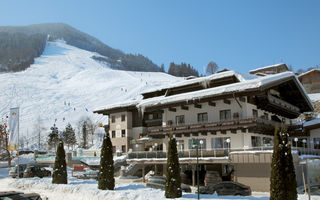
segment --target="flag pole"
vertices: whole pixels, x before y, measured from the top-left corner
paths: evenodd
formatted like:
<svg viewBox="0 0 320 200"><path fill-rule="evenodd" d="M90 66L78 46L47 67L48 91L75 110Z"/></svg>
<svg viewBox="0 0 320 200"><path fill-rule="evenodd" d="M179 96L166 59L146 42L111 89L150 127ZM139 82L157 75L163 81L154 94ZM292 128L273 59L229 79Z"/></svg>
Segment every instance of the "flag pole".
<svg viewBox="0 0 320 200"><path fill-rule="evenodd" d="M18 114L19 112L18 117L18 147L17 151L18 155L17 154L18 160L18 178L20 178L19 175L20 177L20 173L19 158L19 123L20 119L19 121L20 117L20 109L18 106Z"/></svg>

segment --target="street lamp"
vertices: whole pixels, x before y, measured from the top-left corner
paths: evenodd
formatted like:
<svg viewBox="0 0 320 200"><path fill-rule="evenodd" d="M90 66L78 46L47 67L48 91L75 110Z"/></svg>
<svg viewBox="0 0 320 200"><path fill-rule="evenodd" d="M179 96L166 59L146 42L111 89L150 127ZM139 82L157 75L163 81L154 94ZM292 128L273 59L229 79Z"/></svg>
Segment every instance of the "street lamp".
<svg viewBox="0 0 320 200"><path fill-rule="evenodd" d="M155 146L156 154L156 159L157 157L157 148L158 144L156 143L153 145Z"/></svg>
<svg viewBox="0 0 320 200"><path fill-rule="evenodd" d="M226 140L228 149L228 153L229 155L230 146L230 142L231 142L230 138L227 138Z"/></svg>
<svg viewBox="0 0 320 200"><path fill-rule="evenodd" d="M198 146L197 142L193 139L192 140L192 145L193 149L195 146L196 150L196 155L197 161L196 165L197 177L197 186L198 190L197 195L198 199L200 199L200 195L199 182L199 167L198 152Z"/></svg>
<svg viewBox="0 0 320 200"><path fill-rule="evenodd" d="M204 140L201 140L199 141L200 145L201 157L203 157L202 152L202 146L204 142L202 141Z"/></svg>
<svg viewBox="0 0 320 200"><path fill-rule="evenodd" d="M306 142L307 142L306 139L303 139L302 141L304 144L304 152L305 154Z"/></svg>
<svg viewBox="0 0 320 200"><path fill-rule="evenodd" d="M298 149L297 142L298 142L298 138L296 137L295 136L294 140L296 144L296 149Z"/></svg>

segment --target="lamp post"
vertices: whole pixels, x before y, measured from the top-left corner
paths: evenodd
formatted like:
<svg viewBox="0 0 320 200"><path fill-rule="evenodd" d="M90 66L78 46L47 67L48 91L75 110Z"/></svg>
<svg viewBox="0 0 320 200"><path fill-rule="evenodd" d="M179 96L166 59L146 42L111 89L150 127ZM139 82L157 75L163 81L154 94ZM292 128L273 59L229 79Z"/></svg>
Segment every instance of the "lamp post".
<svg viewBox="0 0 320 200"><path fill-rule="evenodd" d="M199 168L198 153L198 145L194 139L192 139L192 144L193 144L192 146L196 148L196 155L197 161L196 165L197 177L197 186L198 190L197 194L197 198L200 199L199 183Z"/></svg>
<svg viewBox="0 0 320 200"><path fill-rule="evenodd" d="M296 149L298 149L297 142L298 142L298 138L296 137L295 136L294 140L296 144Z"/></svg>
<svg viewBox="0 0 320 200"><path fill-rule="evenodd" d="M157 150L158 152L157 148L158 144L156 143L153 145L155 146L156 154L156 159L157 157Z"/></svg>
<svg viewBox="0 0 320 200"><path fill-rule="evenodd" d="M305 154L306 142L307 142L306 139L303 139L302 141L304 144L304 152Z"/></svg>
<svg viewBox="0 0 320 200"><path fill-rule="evenodd" d="M199 141L200 145L201 157L203 157L202 150L202 146L204 142L202 141L204 140L201 140Z"/></svg>
<svg viewBox="0 0 320 200"><path fill-rule="evenodd" d="M226 140L228 149L228 153L229 155L230 146L230 142L231 142L230 138L227 138Z"/></svg>

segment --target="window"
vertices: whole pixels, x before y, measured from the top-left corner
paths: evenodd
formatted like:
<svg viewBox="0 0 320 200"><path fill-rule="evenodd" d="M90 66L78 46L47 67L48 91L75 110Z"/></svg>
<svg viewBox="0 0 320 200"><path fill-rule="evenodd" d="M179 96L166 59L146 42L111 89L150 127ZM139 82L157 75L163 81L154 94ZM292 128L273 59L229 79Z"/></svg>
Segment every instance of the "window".
<svg viewBox="0 0 320 200"><path fill-rule="evenodd" d="M153 118L153 114L149 114L148 117L149 120L152 120Z"/></svg>
<svg viewBox="0 0 320 200"><path fill-rule="evenodd" d="M121 117L121 121L125 121L125 114L122 114Z"/></svg>
<svg viewBox="0 0 320 200"><path fill-rule="evenodd" d="M314 149L320 149L320 138L314 138Z"/></svg>
<svg viewBox="0 0 320 200"><path fill-rule="evenodd" d="M267 120L269 119L269 117L268 113L264 113L264 114L263 118Z"/></svg>
<svg viewBox="0 0 320 200"><path fill-rule="evenodd" d="M258 111L254 109L252 111L253 114L251 115L255 118L258 118Z"/></svg>
<svg viewBox="0 0 320 200"><path fill-rule="evenodd" d="M251 143L252 147L261 147L261 137L255 136L251 136Z"/></svg>
<svg viewBox="0 0 320 200"><path fill-rule="evenodd" d="M114 131L112 131L112 138L115 138L116 136L116 132Z"/></svg>
<svg viewBox="0 0 320 200"><path fill-rule="evenodd" d="M162 119L162 113L154 113L153 116L154 119Z"/></svg>
<svg viewBox="0 0 320 200"><path fill-rule="evenodd" d="M115 115L111 116L111 122L114 123L115 123L115 116L113 116Z"/></svg>
<svg viewBox="0 0 320 200"><path fill-rule="evenodd" d="M231 118L231 110L221 110L220 113L220 120L230 120Z"/></svg>
<svg viewBox="0 0 320 200"><path fill-rule="evenodd" d="M121 137L126 137L126 130L121 130Z"/></svg>
<svg viewBox="0 0 320 200"><path fill-rule="evenodd" d="M231 146L231 140L230 137L219 137L215 138L212 138L212 149L218 149L227 148ZM229 144L227 143L227 139L229 139L230 140Z"/></svg>
<svg viewBox="0 0 320 200"><path fill-rule="evenodd" d="M206 113L198 113L198 121L199 123L203 122L207 122L208 120L208 114Z"/></svg>
<svg viewBox="0 0 320 200"><path fill-rule="evenodd" d="M295 147L303 147L308 148L308 142L307 138L298 138L298 141L295 141L293 137L292 142L292 146Z"/></svg>
<svg viewBox="0 0 320 200"><path fill-rule="evenodd" d="M112 146L112 152L115 153L116 151L116 146Z"/></svg>
<svg viewBox="0 0 320 200"><path fill-rule="evenodd" d="M189 139L189 149L196 149L196 147L192 145L198 145L198 147L199 151L201 149L206 149L206 139L202 138L203 139ZM202 141L202 144L200 144L200 141Z"/></svg>
<svg viewBox="0 0 320 200"><path fill-rule="evenodd" d="M184 140L177 140L177 150L180 151L184 151Z"/></svg>
<svg viewBox="0 0 320 200"><path fill-rule="evenodd" d="M273 146L273 139L268 137L263 137L263 146L264 146L268 147Z"/></svg>
<svg viewBox="0 0 320 200"><path fill-rule="evenodd" d="M176 125L183 124L185 123L185 120L184 115L179 115L181 116L176 116Z"/></svg>
<svg viewBox="0 0 320 200"><path fill-rule="evenodd" d="M121 149L123 153L126 152L126 145L122 145L121 148Z"/></svg>
<svg viewBox="0 0 320 200"><path fill-rule="evenodd" d="M233 113L233 119L239 119L239 113L237 112L235 113Z"/></svg>

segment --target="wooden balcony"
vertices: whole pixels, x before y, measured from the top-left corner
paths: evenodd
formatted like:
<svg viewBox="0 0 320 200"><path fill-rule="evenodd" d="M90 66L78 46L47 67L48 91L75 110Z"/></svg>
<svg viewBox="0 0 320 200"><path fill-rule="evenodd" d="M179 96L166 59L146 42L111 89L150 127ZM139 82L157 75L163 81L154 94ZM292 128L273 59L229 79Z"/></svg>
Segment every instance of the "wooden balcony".
<svg viewBox="0 0 320 200"><path fill-rule="evenodd" d="M248 130L263 134L273 134L273 130L275 125L281 126L281 124L275 121L258 118L243 118L241 119L236 119L225 121L211 122L192 124L187 124L175 125L164 127L163 126L151 127L148 128L146 134L151 137L163 137L171 132L175 134L181 134L185 133L189 134L191 133L216 134L217 131L222 131L224 132L228 130L233 131L231 132L236 133L236 130L240 130L245 131L247 128Z"/></svg>

